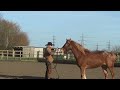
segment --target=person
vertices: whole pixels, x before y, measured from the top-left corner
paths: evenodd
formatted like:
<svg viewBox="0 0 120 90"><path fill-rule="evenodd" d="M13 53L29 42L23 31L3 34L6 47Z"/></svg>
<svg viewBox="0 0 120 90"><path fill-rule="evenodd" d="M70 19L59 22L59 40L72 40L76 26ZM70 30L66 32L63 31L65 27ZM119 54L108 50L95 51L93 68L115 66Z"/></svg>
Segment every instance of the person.
<svg viewBox="0 0 120 90"><path fill-rule="evenodd" d="M51 79L52 67L53 58L53 54L52 49L53 49L52 45L54 45L50 42L49 42L44 46L48 46L45 48L44 56L46 60L45 65L46 63L46 68L45 79Z"/></svg>

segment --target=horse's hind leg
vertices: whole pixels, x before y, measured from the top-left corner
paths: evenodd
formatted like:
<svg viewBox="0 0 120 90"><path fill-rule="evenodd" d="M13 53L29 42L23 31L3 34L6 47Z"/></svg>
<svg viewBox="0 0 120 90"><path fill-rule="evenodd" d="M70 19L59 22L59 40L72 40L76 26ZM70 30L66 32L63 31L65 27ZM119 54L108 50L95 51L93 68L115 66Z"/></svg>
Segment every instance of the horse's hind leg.
<svg viewBox="0 0 120 90"><path fill-rule="evenodd" d="M110 67L108 67L110 71L112 78L113 80L114 78L114 67L112 66Z"/></svg>
<svg viewBox="0 0 120 90"><path fill-rule="evenodd" d="M105 65L102 65L102 69L105 76L105 79L108 79L108 73L107 68L109 68Z"/></svg>

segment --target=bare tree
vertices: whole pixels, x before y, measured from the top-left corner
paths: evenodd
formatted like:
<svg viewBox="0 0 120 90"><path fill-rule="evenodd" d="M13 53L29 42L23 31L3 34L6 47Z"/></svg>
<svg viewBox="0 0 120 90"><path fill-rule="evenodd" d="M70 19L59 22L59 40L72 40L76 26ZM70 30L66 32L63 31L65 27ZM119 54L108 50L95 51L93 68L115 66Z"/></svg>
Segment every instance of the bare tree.
<svg viewBox="0 0 120 90"><path fill-rule="evenodd" d="M115 45L112 49L112 51L116 53L120 53L120 46L118 44L116 47Z"/></svg>
<svg viewBox="0 0 120 90"><path fill-rule="evenodd" d="M23 46L29 45L29 40L27 34L24 32L22 32L20 27L17 23L11 22L7 20L3 19L0 19L0 49L10 49L14 46L25 45Z"/></svg>
<svg viewBox="0 0 120 90"><path fill-rule="evenodd" d="M27 34L25 32L21 32L17 34L16 35L15 37L17 38L14 38L13 43L14 41L14 45L19 46L24 46L29 45L29 42ZM19 41L19 43L16 42Z"/></svg>

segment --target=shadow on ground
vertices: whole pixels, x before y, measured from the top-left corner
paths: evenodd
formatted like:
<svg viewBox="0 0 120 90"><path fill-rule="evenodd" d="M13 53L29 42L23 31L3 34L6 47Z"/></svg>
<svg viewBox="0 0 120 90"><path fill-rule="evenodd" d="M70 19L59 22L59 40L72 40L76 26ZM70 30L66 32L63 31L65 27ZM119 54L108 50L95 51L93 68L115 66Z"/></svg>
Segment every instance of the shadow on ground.
<svg viewBox="0 0 120 90"><path fill-rule="evenodd" d="M0 75L1 78L6 79L46 79L43 77L31 76L19 76L7 75Z"/></svg>

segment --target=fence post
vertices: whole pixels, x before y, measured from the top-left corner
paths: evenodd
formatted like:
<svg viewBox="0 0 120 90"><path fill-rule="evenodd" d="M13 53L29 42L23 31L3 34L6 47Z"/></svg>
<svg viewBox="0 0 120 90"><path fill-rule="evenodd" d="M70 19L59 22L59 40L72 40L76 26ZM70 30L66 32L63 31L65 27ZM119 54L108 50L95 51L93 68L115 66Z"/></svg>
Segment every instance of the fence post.
<svg viewBox="0 0 120 90"><path fill-rule="evenodd" d="M3 59L3 50L2 53L1 59Z"/></svg>
<svg viewBox="0 0 120 90"><path fill-rule="evenodd" d="M30 52L29 54L29 61L30 59Z"/></svg>
<svg viewBox="0 0 120 90"><path fill-rule="evenodd" d="M20 52L20 61L21 59L21 50Z"/></svg>
<svg viewBox="0 0 120 90"><path fill-rule="evenodd" d="M15 51L13 49L13 55L12 55L14 59L15 55Z"/></svg>
<svg viewBox="0 0 120 90"><path fill-rule="evenodd" d="M8 49L7 51L7 61L8 59Z"/></svg>
<svg viewBox="0 0 120 90"><path fill-rule="evenodd" d="M37 51L37 59L39 59L40 51Z"/></svg>

